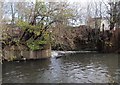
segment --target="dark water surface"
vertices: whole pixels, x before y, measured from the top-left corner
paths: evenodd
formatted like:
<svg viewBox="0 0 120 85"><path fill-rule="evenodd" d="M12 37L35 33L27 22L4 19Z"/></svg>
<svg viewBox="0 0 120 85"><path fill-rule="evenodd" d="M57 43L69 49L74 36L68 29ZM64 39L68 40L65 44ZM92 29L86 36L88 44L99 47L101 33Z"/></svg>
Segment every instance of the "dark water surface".
<svg viewBox="0 0 120 85"><path fill-rule="evenodd" d="M120 55L114 54L100 54L93 53L89 54L72 54L68 56L64 56L56 59L55 57L50 59L33 61L11 62L4 62L2 68L3 66L2 72L3 70L3 76L2 74L3 79L3 83L109 83L118 82L119 79L120 81L119 75L120 77L119 59Z"/></svg>

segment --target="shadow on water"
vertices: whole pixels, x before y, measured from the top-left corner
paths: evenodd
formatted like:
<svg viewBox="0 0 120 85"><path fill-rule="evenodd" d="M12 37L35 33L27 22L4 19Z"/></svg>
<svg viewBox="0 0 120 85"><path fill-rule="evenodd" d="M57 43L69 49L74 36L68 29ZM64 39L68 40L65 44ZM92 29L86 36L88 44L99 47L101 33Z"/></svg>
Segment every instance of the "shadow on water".
<svg viewBox="0 0 120 85"><path fill-rule="evenodd" d="M3 83L111 83L118 82L118 78L120 74L120 70L118 61L119 57L117 54L99 54L93 53L89 54L85 53L87 54L73 54L61 57L56 59L57 58L52 58L44 60L31 61L13 62L4 62L2 72L3 70Z"/></svg>

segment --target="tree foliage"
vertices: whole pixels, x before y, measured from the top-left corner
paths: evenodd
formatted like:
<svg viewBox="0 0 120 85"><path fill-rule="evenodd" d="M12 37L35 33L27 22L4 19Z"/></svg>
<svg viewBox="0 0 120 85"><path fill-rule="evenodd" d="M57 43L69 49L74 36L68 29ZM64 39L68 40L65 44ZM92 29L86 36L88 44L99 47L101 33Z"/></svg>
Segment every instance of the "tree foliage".
<svg viewBox="0 0 120 85"><path fill-rule="evenodd" d="M112 28L117 27L117 29L120 25L120 18L119 20L120 16L120 1L116 1L114 2L110 2L108 3L110 7L110 9L108 9L108 13L110 17L110 29L114 29Z"/></svg>
<svg viewBox="0 0 120 85"><path fill-rule="evenodd" d="M20 32L21 30L22 32L19 37L15 38L13 36L9 36L7 33L6 35L10 37L8 38L6 38L5 43L7 45L17 45L21 44L26 46L27 47L32 50L38 50L43 49L44 45L50 43L50 34L48 29L55 25L55 23L68 23L69 21L68 19L72 17L73 16L72 11L73 10L68 7L68 4L64 3L45 2L40 2L36 0L36 2L34 3L12 3L10 4L11 8L11 14L12 18L11 23L18 27ZM14 15L17 14L17 16ZM20 9L23 8L25 9ZM16 8L16 12L15 10ZM8 42L10 43L7 43Z"/></svg>

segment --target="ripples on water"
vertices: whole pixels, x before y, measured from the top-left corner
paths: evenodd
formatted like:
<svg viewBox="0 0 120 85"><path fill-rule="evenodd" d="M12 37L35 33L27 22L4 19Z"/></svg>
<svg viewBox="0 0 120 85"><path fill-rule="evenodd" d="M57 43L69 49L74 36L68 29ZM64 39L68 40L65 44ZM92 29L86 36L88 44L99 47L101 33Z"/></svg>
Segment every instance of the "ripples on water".
<svg viewBox="0 0 120 85"><path fill-rule="evenodd" d="M120 70L118 67L119 63L118 62L119 56L116 54L72 54L68 56L64 56L56 59L55 57L53 58L48 59L44 60L31 61L25 62L27 61L17 62L5 62L3 65L3 83L109 83L118 82L118 78L120 74Z"/></svg>

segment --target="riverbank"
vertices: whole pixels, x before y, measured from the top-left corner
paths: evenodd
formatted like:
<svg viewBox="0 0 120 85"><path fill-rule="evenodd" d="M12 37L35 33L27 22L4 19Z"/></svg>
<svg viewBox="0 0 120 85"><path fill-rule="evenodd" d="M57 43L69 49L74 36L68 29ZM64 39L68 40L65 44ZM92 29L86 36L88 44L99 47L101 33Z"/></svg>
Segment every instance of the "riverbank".
<svg viewBox="0 0 120 85"><path fill-rule="evenodd" d="M11 60L11 61L18 61L19 62L19 61L36 61L36 60L44 60L44 59L49 59L49 58L59 58L63 56L68 56L71 55L71 54L74 55L74 54L118 54L118 53L100 53L96 51L56 51L56 50L49 51L50 53L49 53L49 56L45 57L45 56L41 56L42 54L37 56L39 56L39 58L36 58L33 56L34 58L25 58L24 56L23 58L15 59L14 60ZM5 59L1 61L10 61L10 60ZM44 54L44 53L43 53Z"/></svg>
<svg viewBox="0 0 120 85"><path fill-rule="evenodd" d="M44 59L51 57L51 49L45 49L43 50L36 51L32 51L22 50L23 51L19 50L5 50L3 51L3 55L2 60L11 61L15 61L13 60L17 61L15 60L19 61L17 60L31 60Z"/></svg>

